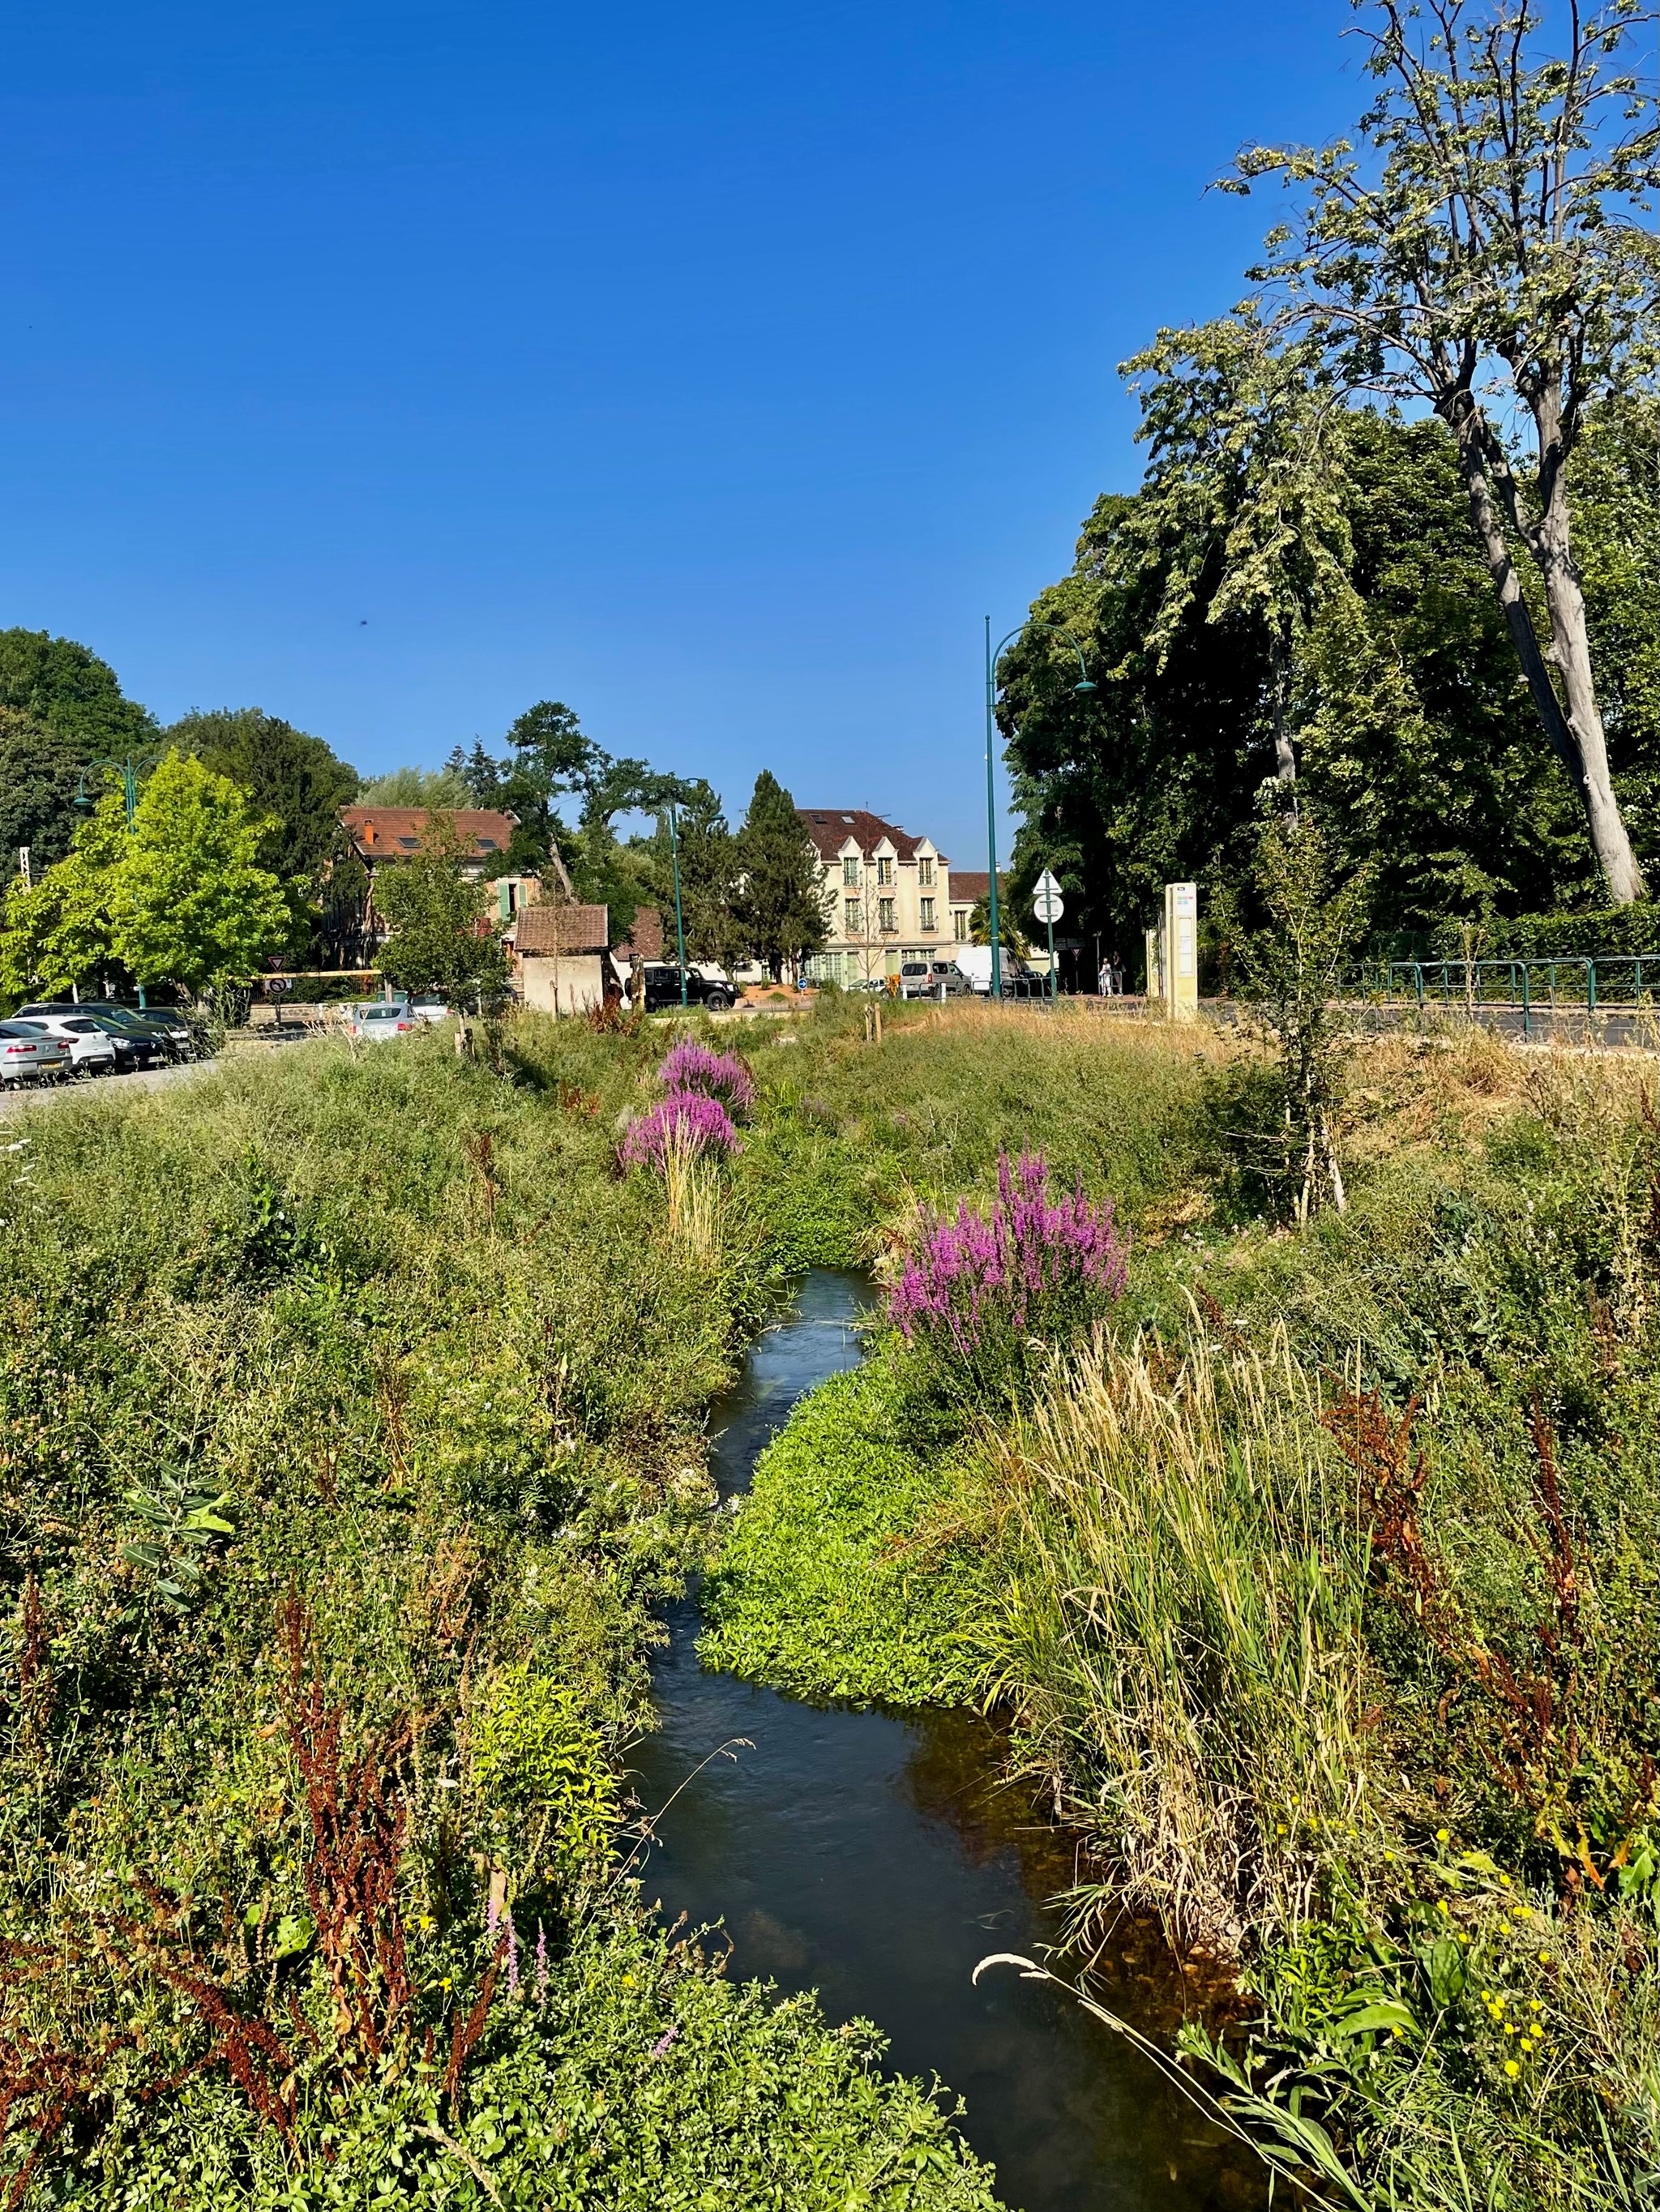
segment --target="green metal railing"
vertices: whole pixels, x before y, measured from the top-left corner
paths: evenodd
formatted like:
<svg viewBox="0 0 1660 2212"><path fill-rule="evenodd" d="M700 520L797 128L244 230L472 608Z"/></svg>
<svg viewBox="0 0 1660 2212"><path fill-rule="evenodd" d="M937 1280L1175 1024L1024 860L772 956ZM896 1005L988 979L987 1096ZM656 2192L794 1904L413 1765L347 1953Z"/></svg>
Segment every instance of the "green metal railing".
<svg viewBox="0 0 1660 2212"><path fill-rule="evenodd" d="M1376 962L1365 963L1351 971L1353 982L1362 994L1393 1003L1414 1003L1420 1008L1509 1009L1521 1012L1523 1034L1530 1032L1534 1012L1560 1008L1590 1012L1652 1004L1660 983L1660 954L1579 957L1513 957Z"/></svg>

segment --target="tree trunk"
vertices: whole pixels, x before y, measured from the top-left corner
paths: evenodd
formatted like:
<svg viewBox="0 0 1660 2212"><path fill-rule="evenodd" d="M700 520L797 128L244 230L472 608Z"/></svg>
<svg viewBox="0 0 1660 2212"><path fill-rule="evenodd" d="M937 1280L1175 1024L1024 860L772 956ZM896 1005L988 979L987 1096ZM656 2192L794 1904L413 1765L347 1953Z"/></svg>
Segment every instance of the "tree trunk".
<svg viewBox="0 0 1660 2212"><path fill-rule="evenodd" d="M1570 549L1569 520L1559 477L1551 502L1535 535L1535 552L1542 574L1552 627L1552 640L1546 656L1557 670L1566 702L1566 720L1580 759L1580 788L1594 850L1614 903L1622 906L1644 897L1647 887L1629 841L1609 778L1605 732L1596 696L1584 597Z"/></svg>
<svg viewBox="0 0 1660 2212"><path fill-rule="evenodd" d="M1293 744L1286 725L1286 701L1289 686L1291 655L1284 623L1275 620L1270 629L1271 720L1275 759L1274 780L1281 786L1280 809L1282 818L1294 829L1298 820L1296 793L1297 766Z"/></svg>
<svg viewBox="0 0 1660 2212"><path fill-rule="evenodd" d="M1570 704L1565 714L1523 593L1481 447L1480 412L1466 393L1464 410L1452 424L1475 527L1486 555L1496 592L1543 732L1567 772L1585 815L1592 848L1614 904L1627 904L1644 895L1645 886L1608 781L1605 740L1592 683L1583 597L1566 554L1566 514L1560 515L1560 556L1541 558L1553 623L1552 657L1561 668Z"/></svg>

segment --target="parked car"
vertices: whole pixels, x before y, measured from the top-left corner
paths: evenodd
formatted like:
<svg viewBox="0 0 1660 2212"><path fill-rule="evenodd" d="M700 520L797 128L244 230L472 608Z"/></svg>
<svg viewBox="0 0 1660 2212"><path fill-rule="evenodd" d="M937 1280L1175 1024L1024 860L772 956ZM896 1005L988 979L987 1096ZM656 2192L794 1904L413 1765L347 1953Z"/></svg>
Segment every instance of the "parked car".
<svg viewBox="0 0 1660 2212"><path fill-rule="evenodd" d="M908 999L941 999L968 994L973 987L952 960L936 959L902 963L899 973L900 996Z"/></svg>
<svg viewBox="0 0 1660 2212"><path fill-rule="evenodd" d="M643 970L645 1009L649 1012L664 1010L681 1004L681 971L674 963L647 963ZM687 969L685 1003L713 1012L728 1010L736 1001L732 986L722 979L707 977L695 969Z"/></svg>
<svg viewBox="0 0 1660 2212"><path fill-rule="evenodd" d="M18 1010L18 1018L89 1015L115 1031L150 1042L154 1055L180 1061L205 1055L206 1043L201 1030L185 1017L173 1010L140 1010L112 1001L63 1000L32 1003Z"/></svg>
<svg viewBox="0 0 1660 2212"><path fill-rule="evenodd" d="M412 1033L421 1023L401 1001L378 1001L352 1008L346 1024L348 1034L357 1042L386 1042Z"/></svg>
<svg viewBox="0 0 1660 2212"><path fill-rule="evenodd" d="M80 1014L13 1018L15 1025L55 1037L64 1044L70 1056L70 1072L76 1076L112 1073L120 1066L121 1052L115 1037L90 1015ZM129 1054L139 1049L129 1040L122 1040Z"/></svg>
<svg viewBox="0 0 1660 2212"><path fill-rule="evenodd" d="M21 1021L0 1022L0 1084L19 1085L23 1082L54 1079L69 1071L70 1053L64 1041L49 1036Z"/></svg>
<svg viewBox="0 0 1660 2212"><path fill-rule="evenodd" d="M426 1024L437 1024L448 1018L453 1012L451 1005L441 994L417 994L404 1001L406 1012L416 1019Z"/></svg>

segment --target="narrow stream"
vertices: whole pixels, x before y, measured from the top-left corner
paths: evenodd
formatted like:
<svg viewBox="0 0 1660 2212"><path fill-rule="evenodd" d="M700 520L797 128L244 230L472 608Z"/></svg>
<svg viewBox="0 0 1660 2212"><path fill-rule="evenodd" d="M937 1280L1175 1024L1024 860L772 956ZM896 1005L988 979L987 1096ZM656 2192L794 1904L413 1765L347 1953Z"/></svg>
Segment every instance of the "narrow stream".
<svg viewBox="0 0 1660 2212"><path fill-rule="evenodd" d="M831 2021L867 2016L889 2037L894 2069L942 2081L965 2102L963 2132L994 2166L1002 2202L1024 2212L1195 2212L1262 2203L1262 2181L1142 2057L1059 1992L998 1970L973 1989L973 1965L993 1949L1033 1954L1056 1934L1046 1902L1071 1876L1065 1845L996 1781L1001 1748L995 1731L970 1715L814 1707L698 1666L698 1605L690 1596L668 1616L671 1638L653 1670L660 1730L635 1749L635 1788L652 1814L674 1796L644 1880L667 1917L725 1924L737 1976L771 1978L787 1990L815 1989ZM754 1346L740 1383L717 1410L712 1463L723 1495L747 1487L756 1458L801 1395L861 1357L856 1327L870 1297L862 1279L822 1271L809 1277L789 1316ZM1181 2011L1181 1977L1156 1943L1120 1957L1109 2002L1152 2033ZM749 1740L731 1756L708 1757L733 1739Z"/></svg>

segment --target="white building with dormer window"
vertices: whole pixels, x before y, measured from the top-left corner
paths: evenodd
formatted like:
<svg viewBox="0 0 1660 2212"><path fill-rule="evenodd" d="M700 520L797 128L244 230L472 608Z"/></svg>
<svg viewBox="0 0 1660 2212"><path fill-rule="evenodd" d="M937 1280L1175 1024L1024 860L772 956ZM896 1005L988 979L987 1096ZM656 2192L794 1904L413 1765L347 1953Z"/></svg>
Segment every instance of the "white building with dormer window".
<svg viewBox="0 0 1660 2212"><path fill-rule="evenodd" d="M954 936L949 861L927 836L915 836L862 809L798 809L819 858L829 935L825 946L807 962L808 979L849 985L897 974L903 962L951 957Z"/></svg>

